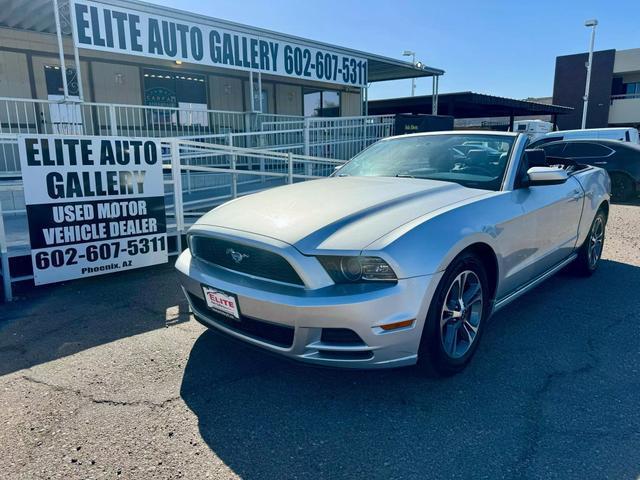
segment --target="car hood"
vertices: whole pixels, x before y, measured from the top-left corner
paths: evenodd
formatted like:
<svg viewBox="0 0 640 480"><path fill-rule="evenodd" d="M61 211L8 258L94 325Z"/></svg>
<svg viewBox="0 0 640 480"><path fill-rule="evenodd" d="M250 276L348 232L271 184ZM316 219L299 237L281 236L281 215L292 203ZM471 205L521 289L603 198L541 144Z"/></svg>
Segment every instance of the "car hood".
<svg viewBox="0 0 640 480"><path fill-rule="evenodd" d="M409 221L455 203L488 193L484 190L466 188L454 183L431 180L388 177L334 177L326 179L309 181L271 189L236 199L218 207L203 216L195 225L201 227L207 225L227 228L275 238L295 246L305 254L320 250L361 250L377 239Z"/></svg>

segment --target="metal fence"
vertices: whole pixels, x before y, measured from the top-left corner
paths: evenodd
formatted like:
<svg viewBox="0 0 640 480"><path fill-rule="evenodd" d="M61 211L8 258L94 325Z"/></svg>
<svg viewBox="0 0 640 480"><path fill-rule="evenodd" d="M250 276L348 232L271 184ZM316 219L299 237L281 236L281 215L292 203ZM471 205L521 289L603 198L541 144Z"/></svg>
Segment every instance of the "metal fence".
<svg viewBox="0 0 640 480"><path fill-rule="evenodd" d="M177 137L208 143L228 144L229 138L233 138L233 146L264 149L336 159L347 160L374 142L393 134L394 116L336 117L329 118L211 110L192 108L176 108L82 102L65 102L0 97L0 138L7 135L12 139L17 134L54 134L149 137ZM5 140L0 142L0 176L15 176L19 174L19 161L15 141Z"/></svg>
<svg viewBox="0 0 640 480"><path fill-rule="evenodd" d="M173 138L161 139L162 147L168 236L175 238L175 248L169 254L177 254L182 250L181 237L195 220L211 208L228 200L276 186L328 176L345 161L260 149L243 148L229 145ZM5 300L11 300L13 283L32 279L34 275L12 275L9 263L12 258L30 256L28 227L22 182L17 180L0 182L0 262Z"/></svg>
<svg viewBox="0 0 640 480"><path fill-rule="evenodd" d="M395 122L395 117L391 115L381 115L379 116L337 117L333 118L315 117L306 118L304 135L309 135L304 139L305 149L305 154L309 155L346 160L351 158L370 145L383 138L393 135Z"/></svg>
<svg viewBox="0 0 640 480"><path fill-rule="evenodd" d="M50 134L130 136L147 137L174 137L248 131L247 115L242 112L225 111L201 109L194 105L189 108L178 108L83 102L60 102L48 100L20 99L0 97L0 134L16 134L27 133Z"/></svg>

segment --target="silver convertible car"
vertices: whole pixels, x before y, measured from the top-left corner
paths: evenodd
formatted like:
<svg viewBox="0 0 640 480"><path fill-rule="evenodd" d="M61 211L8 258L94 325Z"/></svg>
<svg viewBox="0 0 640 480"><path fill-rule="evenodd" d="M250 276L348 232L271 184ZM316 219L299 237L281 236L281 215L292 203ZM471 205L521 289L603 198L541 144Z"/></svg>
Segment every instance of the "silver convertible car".
<svg viewBox="0 0 640 480"><path fill-rule="evenodd" d="M283 356L319 365L364 368L396 367L416 364L433 374L450 375L463 369L476 350L489 316L570 263L576 272L589 275L597 268L603 246L609 206L610 179L604 170L565 159L547 158L543 150L527 150L527 137L521 134L459 131L409 135L381 140L353 158L328 178L274 188L228 202L204 215L188 232L189 249L181 254L175 265L194 316L206 326Z"/></svg>

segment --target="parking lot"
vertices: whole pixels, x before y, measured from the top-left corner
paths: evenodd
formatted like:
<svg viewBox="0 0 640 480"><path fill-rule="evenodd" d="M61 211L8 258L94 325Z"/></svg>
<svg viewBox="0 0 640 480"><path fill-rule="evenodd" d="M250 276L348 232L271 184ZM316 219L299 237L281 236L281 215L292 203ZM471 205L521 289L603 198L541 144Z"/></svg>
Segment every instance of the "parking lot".
<svg viewBox="0 0 640 480"><path fill-rule="evenodd" d="M190 318L171 265L23 291L16 302L0 307L0 476L9 479L60 478L70 479L125 478L386 478L599 478L638 479L640 470L640 205L612 206L603 261L595 276L585 280L563 272L495 315L471 366L459 376L442 380L426 379L413 369L373 372L338 371L293 364L210 332Z"/></svg>

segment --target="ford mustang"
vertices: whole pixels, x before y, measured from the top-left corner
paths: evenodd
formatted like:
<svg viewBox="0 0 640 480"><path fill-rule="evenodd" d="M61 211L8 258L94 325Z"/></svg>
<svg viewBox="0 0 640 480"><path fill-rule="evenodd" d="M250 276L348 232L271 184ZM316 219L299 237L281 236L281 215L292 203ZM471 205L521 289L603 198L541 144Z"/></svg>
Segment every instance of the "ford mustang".
<svg viewBox="0 0 640 480"><path fill-rule="evenodd" d="M195 318L206 326L284 356L317 365L365 368L397 367L416 364L431 374L451 375L465 368L476 350L490 315L569 264L579 274L590 275L596 270L601 257L609 208L610 179L603 169L547 157L542 149L527 149L528 138L522 134L460 131L408 135L380 140L342 166L331 177L269 189L227 202L204 215L188 230L188 248L179 257L175 267Z"/></svg>

